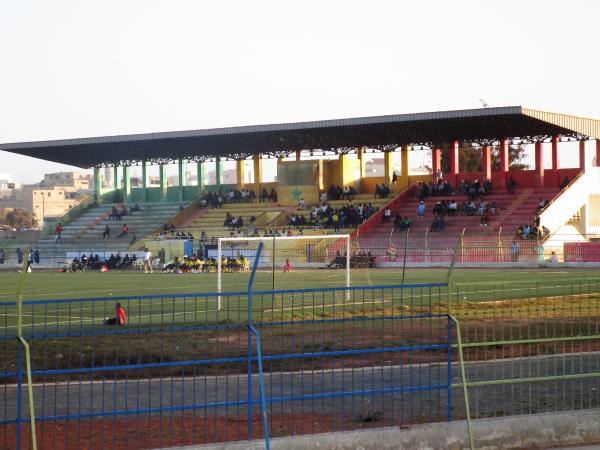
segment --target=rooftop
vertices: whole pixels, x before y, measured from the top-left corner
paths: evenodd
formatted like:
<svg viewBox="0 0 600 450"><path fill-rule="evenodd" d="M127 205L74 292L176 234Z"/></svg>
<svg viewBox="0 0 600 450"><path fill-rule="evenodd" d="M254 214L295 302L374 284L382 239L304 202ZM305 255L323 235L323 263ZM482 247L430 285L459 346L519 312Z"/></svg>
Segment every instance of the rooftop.
<svg viewBox="0 0 600 450"><path fill-rule="evenodd" d="M220 157L242 159L255 154L269 154L277 156L298 150L315 149L332 149L341 150L363 146L384 149L405 144L436 145L456 140L467 141L494 141L504 138L545 139L555 135L562 135L600 139L600 120L536 110L519 106L391 115L331 120L179 131L44 141L0 144L2 150L55 162L86 168L116 163L131 164L142 160L169 161L181 158L191 160L204 160Z"/></svg>

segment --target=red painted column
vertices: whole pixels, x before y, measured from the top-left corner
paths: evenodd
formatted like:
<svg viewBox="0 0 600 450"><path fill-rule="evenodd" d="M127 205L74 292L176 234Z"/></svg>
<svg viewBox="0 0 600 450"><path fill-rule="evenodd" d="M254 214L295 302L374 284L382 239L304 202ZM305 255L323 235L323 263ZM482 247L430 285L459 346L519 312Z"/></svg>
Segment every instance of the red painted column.
<svg viewBox="0 0 600 450"><path fill-rule="evenodd" d="M458 175L460 170L459 163L459 149L460 145L459 141L452 141L450 149L450 180L455 184L455 188L458 181Z"/></svg>
<svg viewBox="0 0 600 450"><path fill-rule="evenodd" d="M560 136L553 136L552 141L552 168L554 175L555 187L558 187L561 181L558 170L559 170L560 166L559 156L558 151L558 145L560 141Z"/></svg>
<svg viewBox="0 0 600 450"><path fill-rule="evenodd" d="M586 141L584 140L580 140L579 143L579 166L581 170L585 170L585 151Z"/></svg>
<svg viewBox="0 0 600 450"><path fill-rule="evenodd" d="M484 180L491 180L492 175L491 168L492 168L491 163L491 146L486 144L482 148L482 176Z"/></svg>
<svg viewBox="0 0 600 450"><path fill-rule="evenodd" d="M509 170L509 143L507 139L501 139L500 142L499 154L500 158L500 167L499 188L505 188L506 186L507 178L507 174Z"/></svg>
<svg viewBox="0 0 600 450"><path fill-rule="evenodd" d="M543 142L536 142L535 145L535 186L540 188L544 188L544 176L543 153Z"/></svg>
<svg viewBox="0 0 600 450"><path fill-rule="evenodd" d="M600 167L600 139L597 139L596 142L596 166Z"/></svg>
<svg viewBox="0 0 600 450"><path fill-rule="evenodd" d="M432 174L435 179L438 170L441 169L441 149L437 147L432 150Z"/></svg>

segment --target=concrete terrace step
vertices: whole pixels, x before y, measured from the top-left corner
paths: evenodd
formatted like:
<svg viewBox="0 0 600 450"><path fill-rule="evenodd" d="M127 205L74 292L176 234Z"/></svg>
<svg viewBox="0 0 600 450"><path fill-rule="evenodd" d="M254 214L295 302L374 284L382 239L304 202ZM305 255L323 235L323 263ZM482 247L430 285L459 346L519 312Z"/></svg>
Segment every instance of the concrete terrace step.
<svg viewBox="0 0 600 450"><path fill-rule="evenodd" d="M498 232L502 230L503 235L509 235L506 239L511 240L513 231L519 226L533 223L535 218L540 198L553 199L558 194L558 190L553 188L537 189L527 189L517 189L516 193L498 192L489 194L484 198L488 203L495 202L497 207L497 215L490 215L490 221L488 227L482 227L480 223L481 216L477 215L470 216L464 215L446 216L447 224L444 231L435 233L428 231L433 220L432 210L437 202L454 199L459 203L468 201L467 196L460 194L452 196L444 196L430 197L424 200L426 207L426 216L422 219L416 218L416 212L419 201L417 198L412 198L393 210L390 222L378 224L370 231L362 235L360 239L367 239L372 238L378 240L389 239L393 228L393 220L396 213L404 217L407 216L412 219L411 236L427 235L438 239L443 236L456 240L464 228L467 232L466 236L474 236L484 238L497 238Z"/></svg>
<svg viewBox="0 0 600 450"><path fill-rule="evenodd" d="M107 217L113 206L121 204L104 204L91 208L84 213L71 223L66 224L62 235L64 244L71 244L77 246L84 246L91 242L99 242L106 225L111 228L111 237L101 245L111 245L128 246L132 234L134 233L138 239L142 238L151 231L180 211L180 204L172 202L153 202L151 203L139 203L140 209L131 215L122 216L122 220L108 220ZM121 227L127 223L129 234L120 239L123 243L117 242L116 237L120 232ZM42 240L41 245L47 245L46 241ZM126 204L128 212L131 204ZM47 239L53 244L54 240Z"/></svg>

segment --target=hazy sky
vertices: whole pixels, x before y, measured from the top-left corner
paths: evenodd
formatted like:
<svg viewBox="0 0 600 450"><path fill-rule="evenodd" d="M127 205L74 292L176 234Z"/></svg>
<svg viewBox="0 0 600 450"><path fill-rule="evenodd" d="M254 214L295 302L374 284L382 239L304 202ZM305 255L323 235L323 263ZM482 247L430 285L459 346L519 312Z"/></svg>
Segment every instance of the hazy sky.
<svg viewBox="0 0 600 450"><path fill-rule="evenodd" d="M201 128L480 107L480 97L493 106L518 105L600 118L600 99L598 54L600 2L587 0L537 1L336 1L153 1L149 0L53 1L1 0L0 11L0 142L9 142ZM27 182L39 181L43 173L68 167L0 152L0 172L11 172L15 179Z"/></svg>

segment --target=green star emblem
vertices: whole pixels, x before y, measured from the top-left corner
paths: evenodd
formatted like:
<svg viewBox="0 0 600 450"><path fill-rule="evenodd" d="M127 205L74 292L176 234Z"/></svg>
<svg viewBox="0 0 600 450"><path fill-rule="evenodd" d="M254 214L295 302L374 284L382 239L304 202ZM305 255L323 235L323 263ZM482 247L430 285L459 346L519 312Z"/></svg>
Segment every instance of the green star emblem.
<svg viewBox="0 0 600 450"><path fill-rule="evenodd" d="M300 200L302 191L299 190L297 186L291 193L295 201L299 201Z"/></svg>

